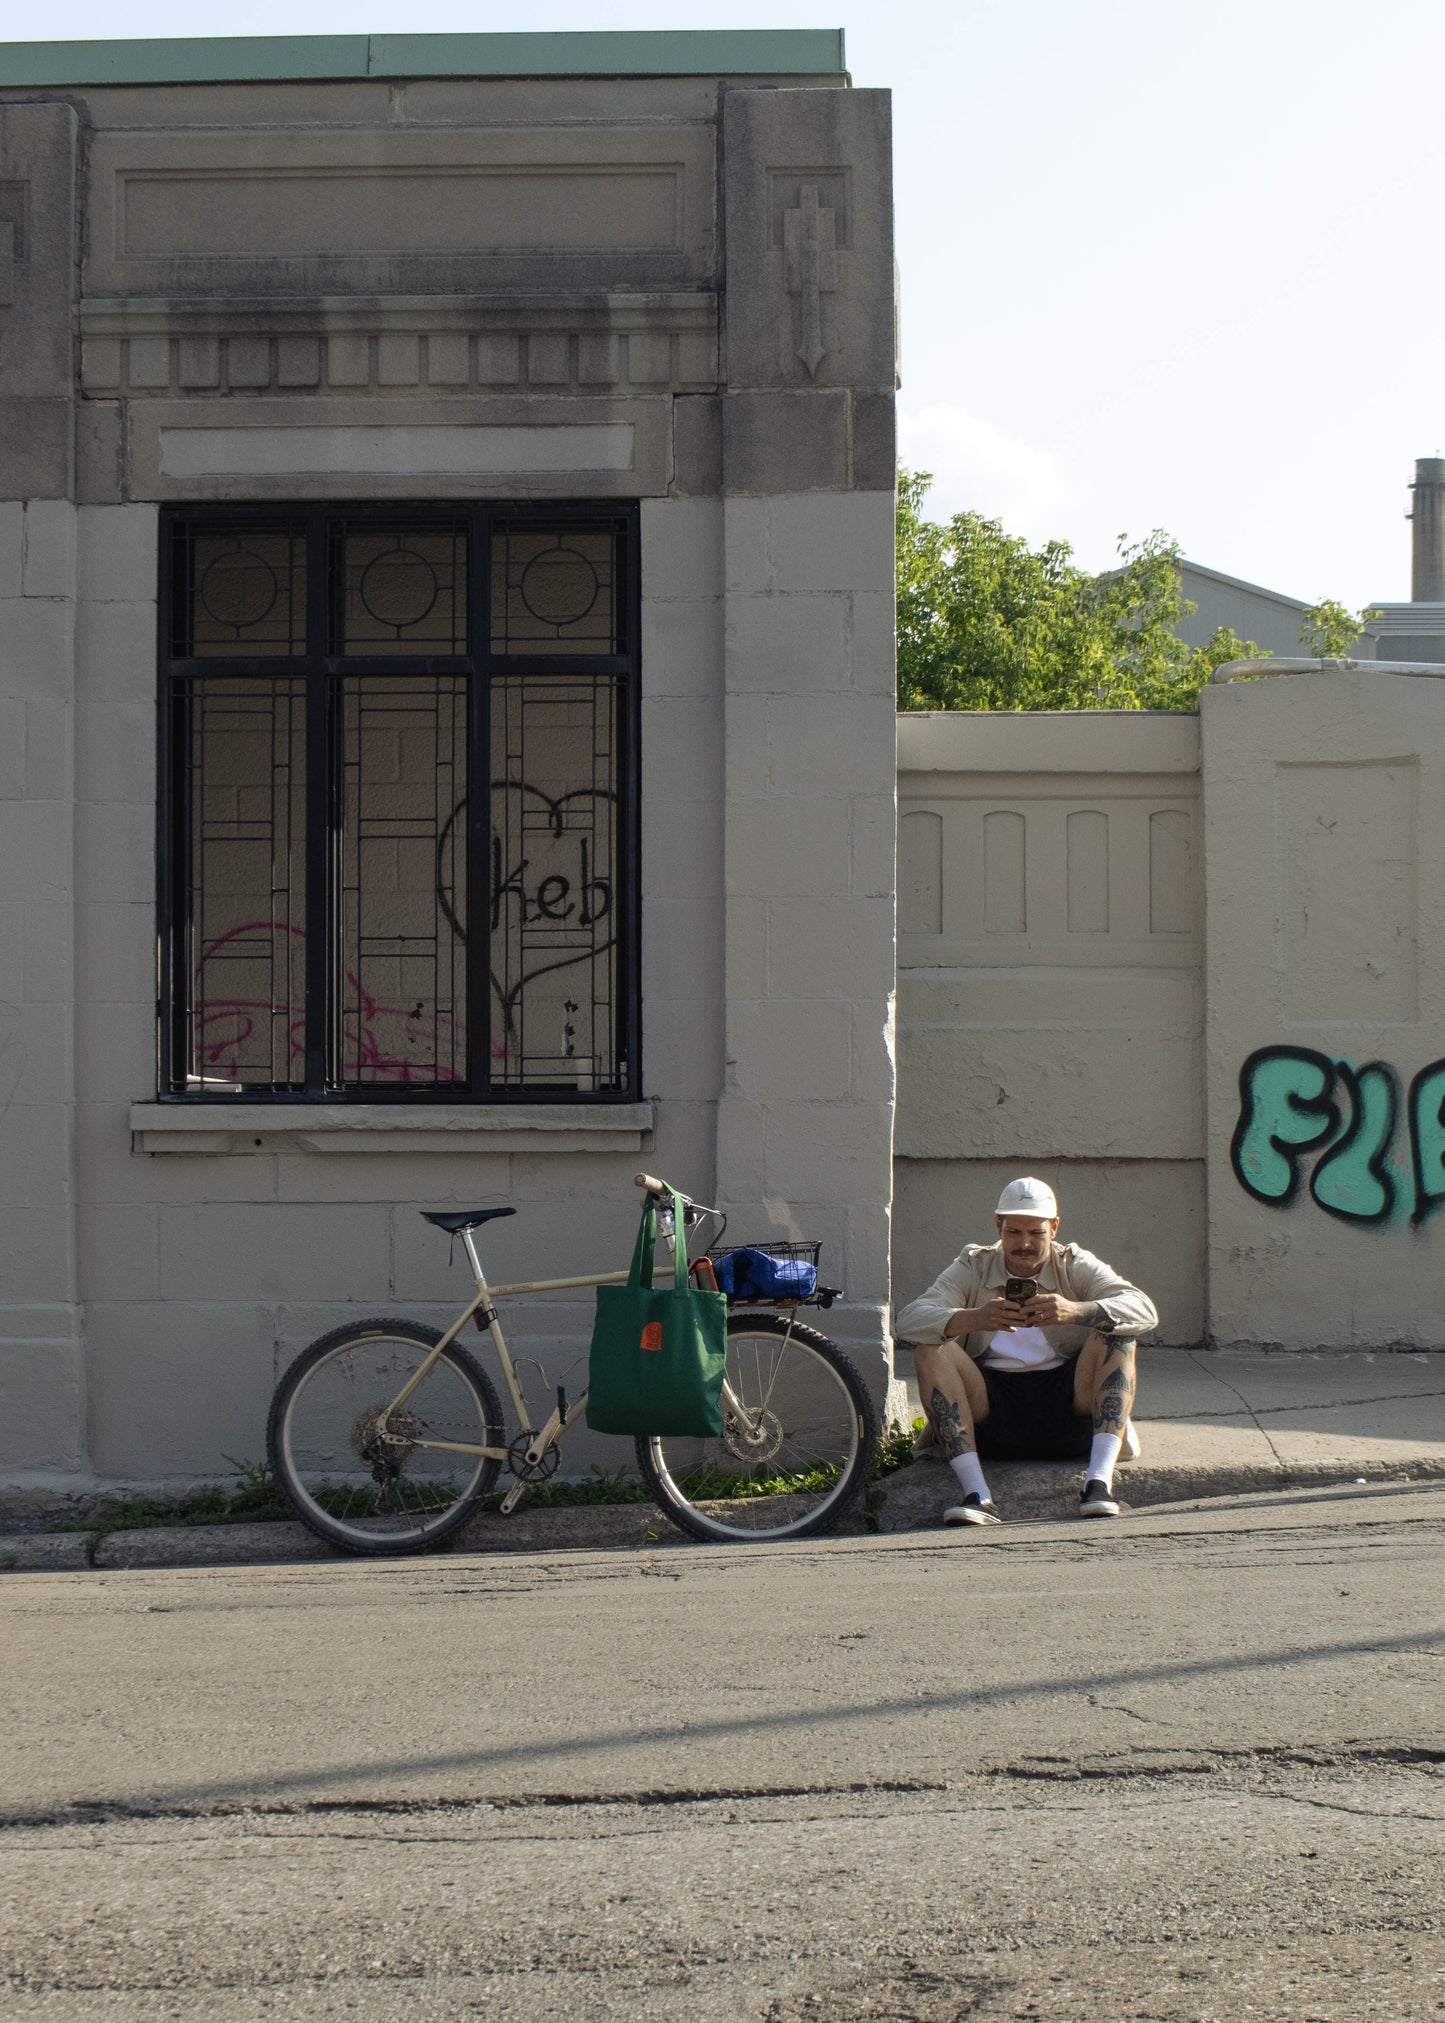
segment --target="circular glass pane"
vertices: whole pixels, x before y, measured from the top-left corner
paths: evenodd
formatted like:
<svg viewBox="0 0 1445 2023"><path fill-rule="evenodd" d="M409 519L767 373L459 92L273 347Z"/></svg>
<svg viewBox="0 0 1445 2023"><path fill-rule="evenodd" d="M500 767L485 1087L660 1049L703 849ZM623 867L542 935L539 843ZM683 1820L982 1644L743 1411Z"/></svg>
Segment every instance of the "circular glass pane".
<svg viewBox="0 0 1445 2023"><path fill-rule="evenodd" d="M199 588L200 602L205 612L215 623L239 629L257 625L269 615L279 595L279 583L275 571L264 558L252 551L243 550L219 555L204 569Z"/></svg>
<svg viewBox="0 0 1445 2023"><path fill-rule="evenodd" d="M368 563L361 576L358 591L363 607L376 622L392 629L416 625L430 613L440 592L437 576L429 560L414 550L401 548L383 552Z"/></svg>
<svg viewBox="0 0 1445 2023"><path fill-rule="evenodd" d="M540 622L560 627L575 624L588 615L596 604L601 586L593 562L573 548L559 547L542 551L528 563L521 576L519 591L527 611Z"/></svg>

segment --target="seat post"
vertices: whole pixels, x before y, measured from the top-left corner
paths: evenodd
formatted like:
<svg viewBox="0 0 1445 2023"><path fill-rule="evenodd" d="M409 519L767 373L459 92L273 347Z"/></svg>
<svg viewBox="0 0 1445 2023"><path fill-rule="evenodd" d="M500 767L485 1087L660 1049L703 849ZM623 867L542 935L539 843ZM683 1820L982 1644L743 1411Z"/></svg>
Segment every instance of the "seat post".
<svg viewBox="0 0 1445 2023"><path fill-rule="evenodd" d="M475 1241L472 1226L467 1226L461 1231L462 1241L470 1263L476 1283L480 1289L485 1289L485 1280L483 1268L475 1247Z"/></svg>

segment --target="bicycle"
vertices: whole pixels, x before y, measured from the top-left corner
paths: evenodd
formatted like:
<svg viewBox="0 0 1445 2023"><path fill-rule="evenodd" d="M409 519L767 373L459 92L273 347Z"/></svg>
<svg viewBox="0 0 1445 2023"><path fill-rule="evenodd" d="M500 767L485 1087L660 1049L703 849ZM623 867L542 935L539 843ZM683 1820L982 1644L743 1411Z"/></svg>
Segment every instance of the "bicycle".
<svg viewBox="0 0 1445 2023"><path fill-rule="evenodd" d="M499 1503L500 1515L512 1512L528 1489L557 1473L565 1433L586 1411L586 1392L570 1404L563 1384L543 1426L532 1427L516 1364L507 1347L495 1303L509 1296L625 1282L625 1270L489 1287L474 1235L484 1224L517 1212L505 1206L422 1216L463 1245L477 1291L445 1332L411 1320L366 1319L335 1329L303 1349L276 1386L268 1418L267 1449L272 1473L302 1524L336 1548L354 1553L398 1555L440 1544L471 1521L494 1491L504 1465L514 1479ZM866 1386L843 1350L797 1318L801 1305L830 1306L837 1289L818 1286L808 1297L763 1303L749 1296L728 1307L722 1434L714 1438L638 1437L637 1470L665 1516L688 1537L706 1541L767 1541L816 1535L834 1527L861 1496L876 1445L877 1419ZM496 1387L459 1338L468 1321L491 1338L518 1427L509 1437ZM683 1196L684 1231L674 1230L670 1204L660 1217L661 1231L670 1253L703 1218L725 1215ZM653 1176L638 1173L635 1183L669 1204L674 1190ZM710 1251L688 1263L702 1284L724 1252ZM819 1246L757 1245L779 1255Z"/></svg>

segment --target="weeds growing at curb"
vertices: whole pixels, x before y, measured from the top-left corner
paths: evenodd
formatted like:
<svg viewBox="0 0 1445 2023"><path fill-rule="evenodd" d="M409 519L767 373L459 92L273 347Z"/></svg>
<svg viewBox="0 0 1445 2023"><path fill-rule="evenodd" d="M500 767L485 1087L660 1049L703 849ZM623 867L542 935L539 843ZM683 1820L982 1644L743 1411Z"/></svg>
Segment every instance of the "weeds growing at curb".
<svg viewBox="0 0 1445 2023"><path fill-rule="evenodd" d="M294 1516L264 1462L244 1462L225 1456L237 1470L238 1481L233 1488L213 1484L176 1499L140 1498L107 1506L102 1513L88 1518L57 1521L46 1528L50 1532L87 1532L97 1539L114 1531L181 1526L287 1521Z"/></svg>
<svg viewBox="0 0 1445 2023"><path fill-rule="evenodd" d="M885 1430L879 1442L869 1481L876 1481L910 1464L914 1457L913 1450L915 1441L924 1428L925 1420L919 1416L907 1426L898 1421L892 1422Z"/></svg>

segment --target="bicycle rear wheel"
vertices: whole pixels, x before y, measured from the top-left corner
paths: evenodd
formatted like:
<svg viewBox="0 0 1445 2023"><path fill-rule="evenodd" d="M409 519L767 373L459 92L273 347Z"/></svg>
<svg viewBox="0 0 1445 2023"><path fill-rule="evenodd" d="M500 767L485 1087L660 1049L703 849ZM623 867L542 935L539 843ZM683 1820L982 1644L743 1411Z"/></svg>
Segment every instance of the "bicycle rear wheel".
<svg viewBox="0 0 1445 2023"><path fill-rule="evenodd" d="M502 1411L491 1380L465 1350L451 1342L399 1412L386 1409L442 1339L437 1330L409 1321L364 1320L338 1329L314 1342L293 1362L273 1394L266 1443L272 1472L302 1523L341 1551L395 1556L437 1544L465 1524L497 1481L499 1460L429 1448L426 1440L497 1447L504 1445Z"/></svg>
<svg viewBox="0 0 1445 2023"><path fill-rule="evenodd" d="M639 1437L636 1448L639 1471L665 1514L689 1536L710 1541L766 1541L810 1536L832 1529L860 1497L877 1442L876 1416L866 1388L850 1360L824 1336L779 1314L735 1313L727 1319L727 1381L752 1430L724 1405L724 1430L719 1438Z"/></svg>

